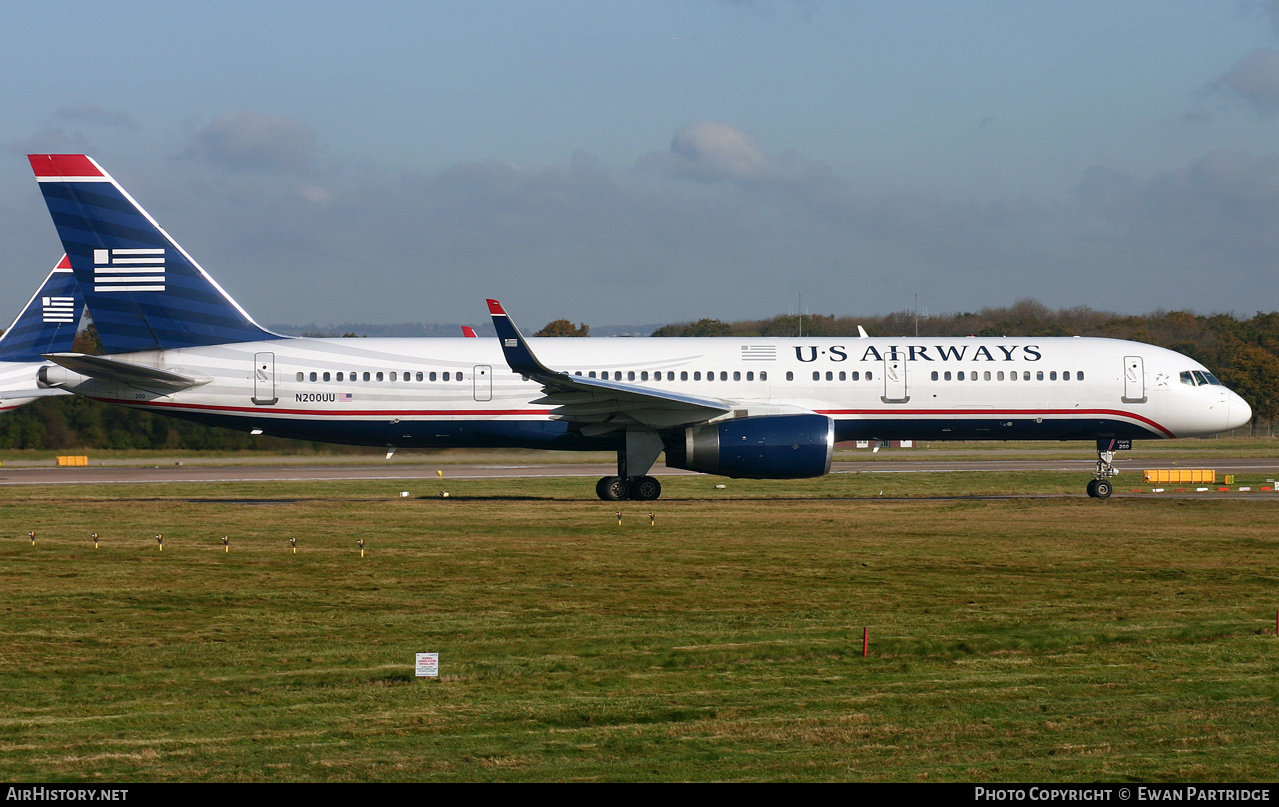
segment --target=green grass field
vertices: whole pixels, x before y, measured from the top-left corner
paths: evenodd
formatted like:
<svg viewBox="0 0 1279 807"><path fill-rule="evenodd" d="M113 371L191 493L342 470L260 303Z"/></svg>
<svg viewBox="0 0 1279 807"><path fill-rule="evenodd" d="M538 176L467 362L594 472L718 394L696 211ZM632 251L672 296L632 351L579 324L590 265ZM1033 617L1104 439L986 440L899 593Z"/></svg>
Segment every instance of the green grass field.
<svg viewBox="0 0 1279 807"><path fill-rule="evenodd" d="M0 778L43 781L698 780L1095 781L1273 781L1279 758L1279 528L1279 503L1259 500L1086 499L1079 474L864 474L792 482L756 482L672 476L659 503L604 504L579 479L445 481L400 499L405 481L7 488L0 504ZM413 678L414 652L440 652L440 680ZM870 630L870 658L862 658L862 628Z"/></svg>

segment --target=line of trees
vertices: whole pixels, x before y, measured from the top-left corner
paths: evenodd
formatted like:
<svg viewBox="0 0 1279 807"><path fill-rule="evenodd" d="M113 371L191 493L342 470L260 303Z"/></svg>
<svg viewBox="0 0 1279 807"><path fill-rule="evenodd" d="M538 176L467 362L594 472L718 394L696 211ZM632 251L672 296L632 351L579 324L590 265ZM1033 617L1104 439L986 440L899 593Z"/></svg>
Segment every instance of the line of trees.
<svg viewBox="0 0 1279 807"><path fill-rule="evenodd" d="M856 337L859 323L873 336L945 337L950 336L1094 336L1127 339L1166 347L1200 361L1253 406L1254 422L1270 427L1279 412L1279 312L1261 313L1244 320L1228 314L1201 315L1179 311L1126 316L1084 308L1053 310L1029 299L1009 307L925 317L906 311L873 317L841 317L817 315L781 315L768 319L726 323L713 318L662 327L653 336L797 336L802 325L802 334L817 337ZM112 449L263 450L276 451L326 449L333 447L247 434L104 404L72 395L43 398L0 417L0 449ZM548 324L538 335L587 336L589 326L560 319ZM92 325L77 339L76 352L99 353Z"/></svg>

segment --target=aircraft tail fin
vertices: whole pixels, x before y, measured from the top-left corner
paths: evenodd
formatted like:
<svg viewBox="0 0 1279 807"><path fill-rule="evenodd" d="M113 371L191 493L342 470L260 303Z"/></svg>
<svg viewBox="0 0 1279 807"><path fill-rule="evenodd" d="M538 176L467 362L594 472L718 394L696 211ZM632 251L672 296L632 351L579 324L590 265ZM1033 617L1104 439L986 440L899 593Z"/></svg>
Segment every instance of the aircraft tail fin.
<svg viewBox="0 0 1279 807"><path fill-rule="evenodd" d="M286 338L260 327L155 221L120 185L87 155L29 155L30 162L106 351L117 353Z"/></svg>
<svg viewBox="0 0 1279 807"><path fill-rule="evenodd" d="M20 313L11 326L0 337L0 362L43 362L41 354L53 352L66 352L72 349L79 321L84 310L84 300L66 255L64 255Z"/></svg>

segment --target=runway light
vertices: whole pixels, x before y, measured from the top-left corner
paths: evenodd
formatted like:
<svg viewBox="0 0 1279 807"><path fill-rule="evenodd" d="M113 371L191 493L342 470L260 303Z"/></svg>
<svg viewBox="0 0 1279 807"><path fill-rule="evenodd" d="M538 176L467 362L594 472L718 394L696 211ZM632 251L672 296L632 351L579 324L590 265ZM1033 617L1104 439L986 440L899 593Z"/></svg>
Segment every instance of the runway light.
<svg viewBox="0 0 1279 807"><path fill-rule="evenodd" d="M36 541L36 535L35 531L29 531L30 544L34 546Z"/></svg>
<svg viewBox="0 0 1279 807"><path fill-rule="evenodd" d="M164 539L162 534L156 534L155 537L157 541L158 545L159 551L163 551L163 545Z"/></svg>
<svg viewBox="0 0 1279 807"><path fill-rule="evenodd" d="M91 535L95 550L99 548L99 542L98 533L94 532Z"/></svg>
<svg viewBox="0 0 1279 807"><path fill-rule="evenodd" d="M437 476L442 479L443 478L443 474L442 470L437 469Z"/></svg>
<svg viewBox="0 0 1279 807"><path fill-rule="evenodd" d="M360 557L363 558L364 556L364 549L365 543L363 538L357 540L357 543L360 549Z"/></svg>
<svg viewBox="0 0 1279 807"><path fill-rule="evenodd" d="M649 513L650 521L650 526L655 526L655 516L654 512L650 511Z"/></svg>
<svg viewBox="0 0 1279 807"><path fill-rule="evenodd" d="M292 553L296 555L296 537L292 537L288 540L292 549Z"/></svg>
<svg viewBox="0 0 1279 807"><path fill-rule="evenodd" d="M616 515L618 524L620 527L622 523L622 515L621 511L617 511Z"/></svg>
<svg viewBox="0 0 1279 807"><path fill-rule="evenodd" d="M229 541L228 536L224 535L222 538L222 543L224 547L224 553L229 553Z"/></svg>

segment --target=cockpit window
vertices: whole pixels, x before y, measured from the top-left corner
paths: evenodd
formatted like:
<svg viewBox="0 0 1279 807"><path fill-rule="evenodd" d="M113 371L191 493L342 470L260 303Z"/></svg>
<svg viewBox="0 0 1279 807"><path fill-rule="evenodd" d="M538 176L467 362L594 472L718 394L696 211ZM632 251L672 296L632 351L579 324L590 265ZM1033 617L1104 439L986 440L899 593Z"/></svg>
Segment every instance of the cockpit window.
<svg viewBox="0 0 1279 807"><path fill-rule="evenodd" d="M1219 380L1215 378L1213 374L1207 371L1203 371L1202 374L1207 380L1208 384L1219 386L1223 386Z"/></svg>
<svg viewBox="0 0 1279 807"><path fill-rule="evenodd" d="M1205 374L1200 371L1193 371L1196 379L1199 385L1205 385L1209 384L1208 380L1205 378Z"/></svg>
<svg viewBox="0 0 1279 807"><path fill-rule="evenodd" d="M1180 373L1180 383L1188 385L1195 386L1195 382L1192 373L1189 371L1184 371Z"/></svg>

